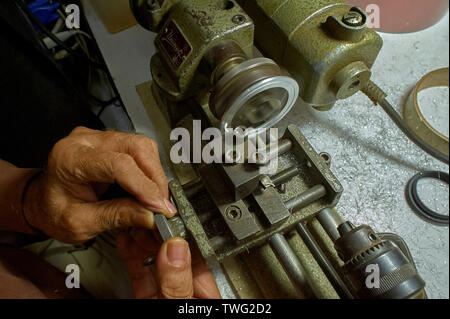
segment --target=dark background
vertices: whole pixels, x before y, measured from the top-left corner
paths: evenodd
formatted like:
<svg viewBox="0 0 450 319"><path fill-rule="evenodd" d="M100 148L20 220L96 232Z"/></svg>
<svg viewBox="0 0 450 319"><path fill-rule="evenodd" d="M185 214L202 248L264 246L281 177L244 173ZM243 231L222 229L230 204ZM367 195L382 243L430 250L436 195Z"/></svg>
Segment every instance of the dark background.
<svg viewBox="0 0 450 319"><path fill-rule="evenodd" d="M85 93L77 76L72 77L68 71L54 61L38 37L35 29L13 0L2 1L0 3L0 159L8 161L17 166L25 168L32 167L44 167L49 153L55 142L69 134L71 130L77 126L81 125L96 129L102 129L104 124L92 113Z"/></svg>

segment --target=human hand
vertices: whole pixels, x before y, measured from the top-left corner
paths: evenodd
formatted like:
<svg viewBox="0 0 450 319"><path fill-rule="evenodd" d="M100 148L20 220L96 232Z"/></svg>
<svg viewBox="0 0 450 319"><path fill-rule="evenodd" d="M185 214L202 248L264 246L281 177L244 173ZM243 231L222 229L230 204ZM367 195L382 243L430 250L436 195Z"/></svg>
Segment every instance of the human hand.
<svg viewBox="0 0 450 319"><path fill-rule="evenodd" d="M23 210L25 219L33 227L56 239L68 243L79 243L84 242L107 230L126 227L139 227L154 229L153 213L160 213L171 217L177 212L168 199L169 195L168 183L160 162L157 143L147 137L131 134L96 131L79 126L68 137L58 142L50 153L46 171L31 183L25 197ZM103 201L99 201L100 196L105 192L109 185L116 183L134 197Z"/></svg>
<svg viewBox="0 0 450 319"><path fill-rule="evenodd" d="M148 230L140 229L136 229L132 236L126 232L120 233L117 239L117 246L125 261L132 283L135 298L140 299L153 299L157 298L178 299L189 299L193 298L208 299L221 299L220 293L212 275L206 266L198 251L194 250L193 258L187 242L180 238L171 238L161 246L152 236ZM152 270L151 267L144 265L144 260L150 256L156 256L155 267L155 274Z"/></svg>

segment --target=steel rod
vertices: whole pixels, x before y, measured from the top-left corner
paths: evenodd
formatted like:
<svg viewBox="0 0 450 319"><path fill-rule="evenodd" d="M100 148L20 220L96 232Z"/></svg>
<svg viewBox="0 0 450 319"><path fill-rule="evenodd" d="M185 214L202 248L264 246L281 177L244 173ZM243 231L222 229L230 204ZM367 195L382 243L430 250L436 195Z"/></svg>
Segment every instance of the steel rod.
<svg viewBox="0 0 450 319"><path fill-rule="evenodd" d="M271 177L271 179L274 185L277 186L278 186L287 182L291 179L299 174L299 170L298 167L294 166L293 166L289 168L285 170L284 170L277 174Z"/></svg>
<svg viewBox="0 0 450 319"><path fill-rule="evenodd" d="M310 189L293 198L285 203L286 206L290 211L295 212L299 210L300 209L305 207L326 195L326 190L324 186L322 185L316 185Z"/></svg>
<svg viewBox="0 0 450 319"><path fill-rule="evenodd" d="M308 248L331 283L340 297L347 299L353 299L352 295L343 281L336 270L331 263L305 224L301 223L296 225L296 229L302 239L305 243Z"/></svg>
<svg viewBox="0 0 450 319"><path fill-rule="evenodd" d="M282 265L292 283L301 297L302 298L315 298L315 295L313 291L311 282L307 276L305 271L297 256L294 252L284 236L280 234L275 234L270 238L269 243L278 259Z"/></svg>
<svg viewBox="0 0 450 319"><path fill-rule="evenodd" d="M320 223L326 232L333 242L334 243L340 236L339 232L338 231L338 226L342 224L344 222L340 216L335 213L332 209L327 208L327 209L322 210L317 216L317 218Z"/></svg>

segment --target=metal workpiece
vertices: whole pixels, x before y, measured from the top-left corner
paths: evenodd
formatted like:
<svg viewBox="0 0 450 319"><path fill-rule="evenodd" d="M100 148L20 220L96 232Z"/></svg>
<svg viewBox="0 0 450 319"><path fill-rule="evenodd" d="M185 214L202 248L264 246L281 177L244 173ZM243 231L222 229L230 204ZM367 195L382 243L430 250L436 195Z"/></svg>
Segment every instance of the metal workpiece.
<svg viewBox="0 0 450 319"><path fill-rule="evenodd" d="M187 240L189 239L189 235L182 219L180 216L176 216L167 220L169 227L170 228L173 235L173 237L178 237L183 238Z"/></svg>
<svg viewBox="0 0 450 319"><path fill-rule="evenodd" d="M305 224L304 223L300 223L296 225L296 229L302 239L305 243L319 265L323 271L334 288L341 298L350 299L354 299L350 291L342 279L340 275L336 270L333 265L325 254L320 246Z"/></svg>
<svg viewBox="0 0 450 319"><path fill-rule="evenodd" d="M167 219L164 215L160 214L155 214L154 216L154 220L159 233L163 241L164 242L165 242L169 239L175 237L173 232L169 224Z"/></svg>
<svg viewBox="0 0 450 319"><path fill-rule="evenodd" d="M294 252L284 236L280 234L274 234L269 240L270 245L275 253L297 291L301 299L302 298L315 298L315 294L313 284L308 276L307 276L305 271L297 256Z"/></svg>
<svg viewBox="0 0 450 319"><path fill-rule="evenodd" d="M260 182L261 186L259 190L261 191L266 190L270 188L274 188L276 187L275 185L272 181L270 177L266 175L264 175L260 178Z"/></svg>
<svg viewBox="0 0 450 319"><path fill-rule="evenodd" d="M316 216L316 217L333 242L334 243L340 236L338 229L338 226L342 224L344 222L342 219L333 209L328 208L323 210Z"/></svg>
<svg viewBox="0 0 450 319"><path fill-rule="evenodd" d="M295 212L299 210L320 199L326 195L326 190L324 186L322 185L317 185L304 192L292 199L291 199L285 203L285 205L290 211Z"/></svg>
<svg viewBox="0 0 450 319"><path fill-rule="evenodd" d="M302 100L320 110L329 110L337 100L346 98L356 93L365 86L371 75L370 70L375 61L382 46L382 38L366 24L367 16L363 10L351 7L345 0L330 0L308 1L239 0L239 2L254 21L256 27L255 38L257 43L265 54L287 69L300 84L300 96Z"/></svg>
<svg viewBox="0 0 450 319"><path fill-rule="evenodd" d="M184 223L181 217L177 215L169 219L165 216L161 214L154 214L154 221L158 232L163 242L165 242L171 238L176 237L187 239L189 239L188 233ZM172 204L176 205L176 204L171 196Z"/></svg>

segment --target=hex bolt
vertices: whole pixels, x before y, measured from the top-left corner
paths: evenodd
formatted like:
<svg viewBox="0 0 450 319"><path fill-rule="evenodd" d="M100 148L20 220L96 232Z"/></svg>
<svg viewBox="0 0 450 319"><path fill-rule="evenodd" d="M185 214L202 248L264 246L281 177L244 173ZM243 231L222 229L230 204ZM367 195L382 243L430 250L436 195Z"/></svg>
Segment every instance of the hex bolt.
<svg viewBox="0 0 450 319"><path fill-rule="evenodd" d="M358 27L363 25L365 21L364 22L364 17L359 13L355 11L351 11L347 13L344 16L342 20L347 26L354 27Z"/></svg>

